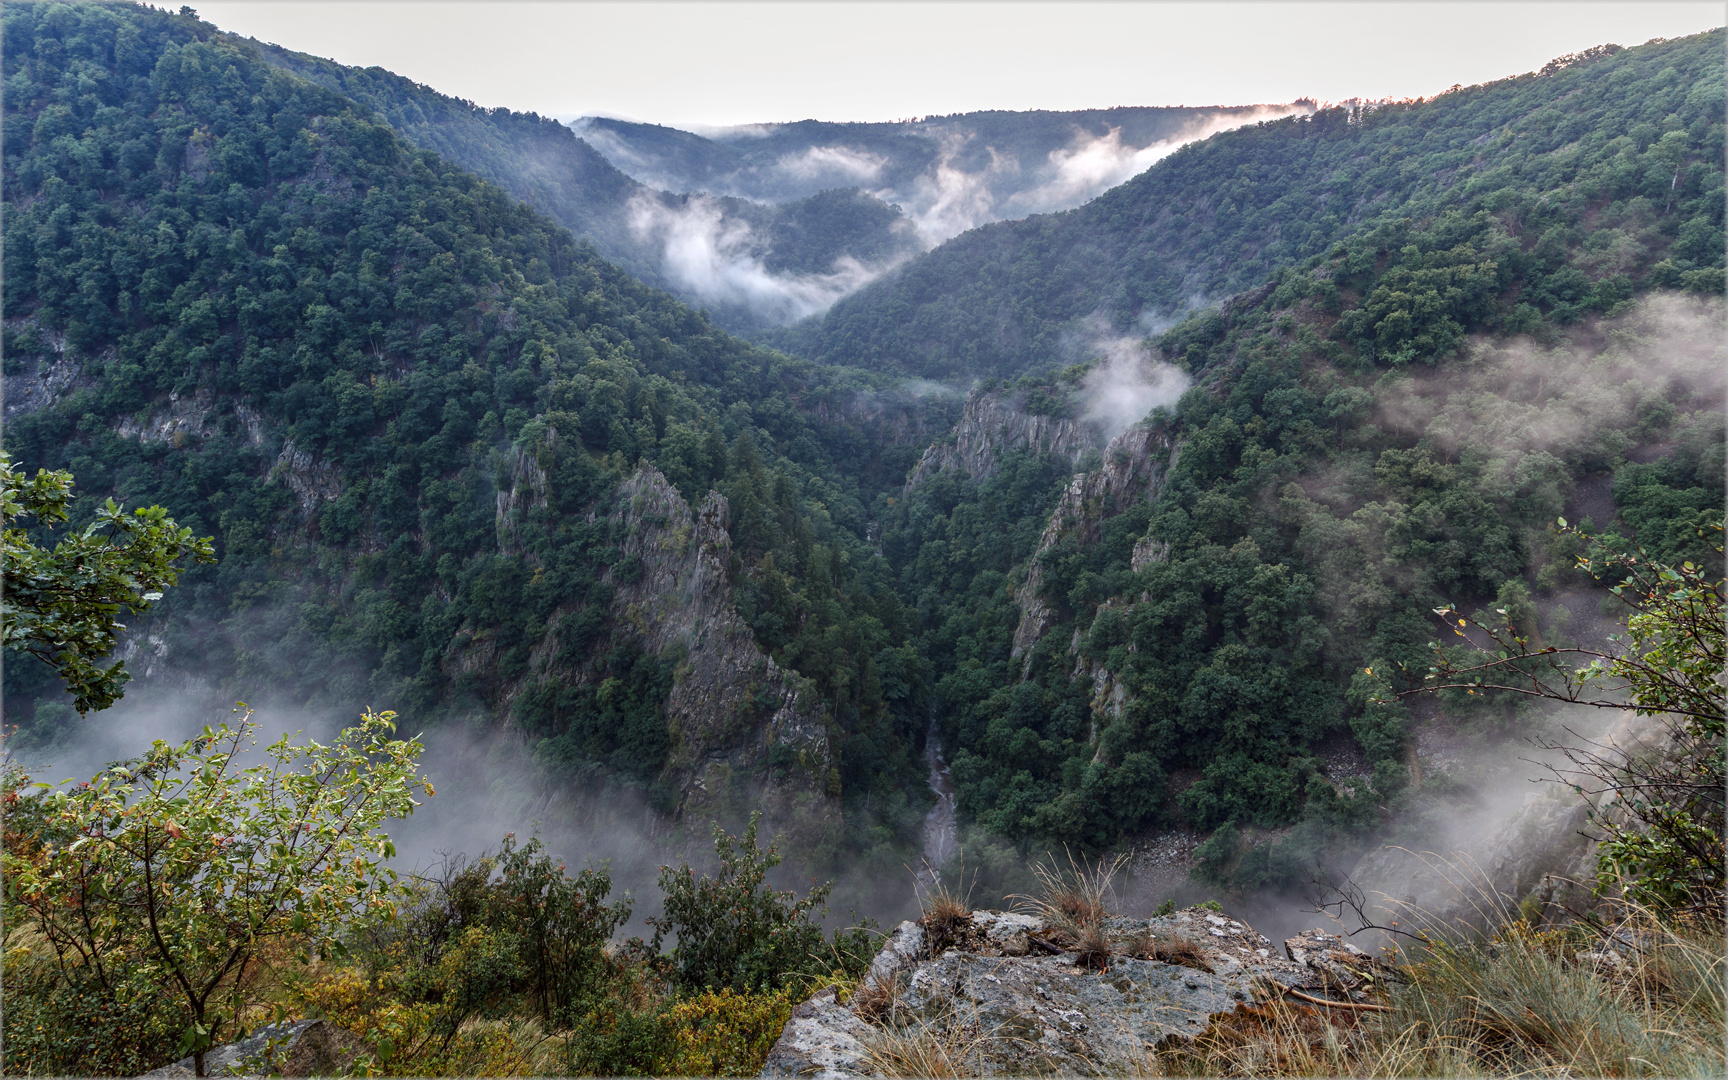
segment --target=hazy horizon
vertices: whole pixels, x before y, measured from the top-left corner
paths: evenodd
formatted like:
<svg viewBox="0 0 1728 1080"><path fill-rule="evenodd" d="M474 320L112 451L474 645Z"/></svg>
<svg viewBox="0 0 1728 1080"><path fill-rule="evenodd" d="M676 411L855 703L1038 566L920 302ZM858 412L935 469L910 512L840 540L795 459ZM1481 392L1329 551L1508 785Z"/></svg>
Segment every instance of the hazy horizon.
<svg viewBox="0 0 1728 1080"><path fill-rule="evenodd" d="M379 66L478 104L565 118L603 116L695 130L801 120L880 121L965 112L1098 109L1122 106L1193 106L1425 96L1534 69L1553 57L1611 41L1625 46L1696 33L1723 24L1723 5L1710 3L1090 3L788 3L444 2L213 0L195 5L202 17L228 31L357 66Z"/></svg>

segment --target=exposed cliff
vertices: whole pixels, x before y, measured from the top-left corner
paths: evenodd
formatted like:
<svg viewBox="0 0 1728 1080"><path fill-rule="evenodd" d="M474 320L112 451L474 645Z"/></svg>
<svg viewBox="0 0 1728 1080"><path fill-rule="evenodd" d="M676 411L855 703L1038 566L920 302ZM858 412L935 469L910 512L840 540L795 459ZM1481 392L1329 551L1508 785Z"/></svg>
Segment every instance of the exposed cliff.
<svg viewBox="0 0 1728 1080"><path fill-rule="evenodd" d="M799 848L809 851L839 819L839 776L818 694L810 681L783 669L761 651L733 604L729 571L731 556L727 499L711 490L696 513L653 466L643 465L621 488L612 519L624 525L625 555L641 559L640 575L633 583L618 581L613 615L635 626L651 650L662 656L682 654L665 708L674 746L666 769L681 793L680 815L739 816L754 805Z"/></svg>
<svg viewBox="0 0 1728 1080"><path fill-rule="evenodd" d="M92 385L93 381L86 375L84 362L75 350L69 354L66 333L41 328L37 318L31 317L4 320L7 369L4 376L3 413L8 420L52 407L75 389Z"/></svg>
<svg viewBox="0 0 1728 1080"><path fill-rule="evenodd" d="M1103 445L1096 428L1078 420L1025 412L1013 397L997 391L971 394L949 440L942 441L928 448L907 479L908 489L945 470L957 470L977 482L994 475L1002 455L1017 448L1058 455L1077 463L1084 451Z"/></svg>
<svg viewBox="0 0 1728 1080"><path fill-rule="evenodd" d="M1104 462L1098 469L1075 475L1052 513L1026 577L1014 594L1022 614L1014 635L1011 656L1025 657L1058 619L1058 610L1044 594L1043 557L1067 536L1073 536L1082 547L1094 543L1105 520L1139 498L1155 499L1178 449L1165 426L1142 422L1119 434L1104 450ZM1165 550L1154 540L1144 539L1135 547L1135 569L1162 558Z"/></svg>
<svg viewBox="0 0 1728 1080"><path fill-rule="evenodd" d="M671 748L660 777L676 792L675 817L737 819L761 808L770 831L785 834L792 849L811 851L839 821L839 774L825 714L813 684L765 656L734 606L730 576L731 554L727 499L711 491L696 512L656 468L645 463L619 487L608 504L593 508L588 520L620 538L621 555L602 576L613 592L608 615L613 625L635 635L645 652L673 664L673 681L663 707ZM498 492L496 526L500 550L533 561L516 537L524 514L547 504L546 473L531 454L514 451L505 464L509 487ZM556 621L531 652L529 669L578 687L597 678L592 666L565 662ZM452 661L463 666L484 666L490 662L485 642L476 639Z"/></svg>

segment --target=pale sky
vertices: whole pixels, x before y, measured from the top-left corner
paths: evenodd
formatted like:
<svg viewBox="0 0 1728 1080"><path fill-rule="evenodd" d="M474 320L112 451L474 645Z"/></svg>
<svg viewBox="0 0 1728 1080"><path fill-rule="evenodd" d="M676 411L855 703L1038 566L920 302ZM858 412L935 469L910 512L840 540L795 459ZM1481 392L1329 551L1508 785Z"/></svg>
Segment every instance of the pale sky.
<svg viewBox="0 0 1728 1080"><path fill-rule="evenodd" d="M1724 4L1690 2L1286 2L1278 3L1022 2L583 2L312 0L192 0L200 15L224 29L357 66L377 65L475 103L563 117L597 113L684 127L805 119L879 120L985 109L1069 109L1131 105L1191 105L1424 96L1537 68L1552 57L1609 41L1628 46L1723 25Z"/></svg>

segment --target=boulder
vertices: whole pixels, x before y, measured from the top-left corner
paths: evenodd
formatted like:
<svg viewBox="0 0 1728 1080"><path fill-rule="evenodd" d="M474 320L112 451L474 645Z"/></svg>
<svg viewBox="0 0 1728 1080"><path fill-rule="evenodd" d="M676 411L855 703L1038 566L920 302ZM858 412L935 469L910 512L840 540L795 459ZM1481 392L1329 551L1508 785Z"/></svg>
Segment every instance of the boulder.
<svg viewBox="0 0 1728 1080"><path fill-rule="evenodd" d="M357 1035L319 1019L309 1019L296 1022L266 1025L245 1038L205 1051L205 1074L210 1077L259 1076L276 1075L288 1077L330 1076L348 1073L359 1057L370 1050ZM190 1056L145 1074L147 1078L195 1077L194 1058Z"/></svg>
<svg viewBox="0 0 1728 1080"><path fill-rule="evenodd" d="M1243 921L1200 907L1149 920L1110 918L1101 924L1110 955L1080 952L1075 937L1026 914L979 910L937 935L915 922L903 922L887 939L859 988L847 999L831 986L797 1008L767 1060L762 1076L840 1078L916 1074L920 1063L941 1060L961 1074L1079 1073L1096 1075L1143 1072L1156 1051L1184 1044L1207 1032L1216 1016L1293 991L1314 1004L1360 999L1380 964L1338 937L1318 930L1288 940L1283 954Z"/></svg>

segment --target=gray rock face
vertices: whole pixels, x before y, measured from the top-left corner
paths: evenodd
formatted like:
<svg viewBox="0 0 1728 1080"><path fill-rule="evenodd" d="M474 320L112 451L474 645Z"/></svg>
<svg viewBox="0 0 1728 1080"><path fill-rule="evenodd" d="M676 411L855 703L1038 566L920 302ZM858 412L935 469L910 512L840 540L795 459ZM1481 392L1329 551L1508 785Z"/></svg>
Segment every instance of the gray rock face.
<svg viewBox="0 0 1728 1080"><path fill-rule="evenodd" d="M1333 935L1316 930L1290 940L1282 957L1268 940L1239 920L1198 907L1150 920L1109 919L1104 924L1113 954L1101 963L1086 961L1037 917L981 910L950 932L940 955L930 956L929 933L917 923L905 922L887 939L858 993L843 1003L831 987L796 1009L761 1075L842 1077L916 1074L917 1043L933 1046L965 1075L1073 1074L1104 1075L1145 1072L1157 1050L1184 1043L1208 1030L1214 1017L1291 990L1344 1001L1359 992L1374 961Z"/></svg>
<svg viewBox="0 0 1728 1080"><path fill-rule="evenodd" d="M339 472L335 464L321 454L296 447L292 440L286 440L271 472L272 479L281 479L294 494L303 514L310 515L320 503L339 498L343 489Z"/></svg>
<svg viewBox="0 0 1728 1080"><path fill-rule="evenodd" d="M1104 464L1096 470L1075 475L1061 497L1041 537L1037 553L1022 584L1015 590L1021 616L1014 635L1011 653L1015 658L1028 653L1056 621L1057 613L1043 597L1043 577L1040 557L1068 535L1074 535L1082 547L1095 542L1105 520L1139 497L1155 498L1177 449L1166 431L1144 423L1129 428L1110 442L1104 452ZM1136 569L1162 559L1168 553L1155 541L1142 541L1134 550Z"/></svg>
<svg viewBox="0 0 1728 1080"><path fill-rule="evenodd" d="M281 1064L311 1028L324 1026L324 1020L312 1019L289 1024L273 1024L260 1028L249 1037L208 1050L205 1054L205 1075L212 1077L243 1075L263 1076L280 1070ZM196 1075L194 1057L188 1056L171 1064L145 1073L142 1077L188 1077Z"/></svg>
<svg viewBox="0 0 1728 1080"><path fill-rule="evenodd" d="M10 357L18 363L18 371L4 376L3 412L7 419L28 415L51 407L75 389L92 385L93 381L85 375L84 362L75 352L69 354L65 334L41 328L36 317L29 317L5 320L4 327L11 334L35 333L43 348L40 355ZM105 354L95 359L104 361L109 357Z"/></svg>
<svg viewBox="0 0 1728 1080"><path fill-rule="evenodd" d="M771 1050L762 1075L780 1077L814 1077L820 1080L838 1080L848 1077L876 1075L871 1060L870 1042L875 1037L875 1028L838 1000L837 988L831 985L794 1009L782 1035Z"/></svg>
<svg viewBox="0 0 1728 1080"><path fill-rule="evenodd" d="M711 816L761 806L766 819L797 848L814 847L828 827L838 823L838 775L819 696L807 680L780 667L760 649L733 604L730 577L729 506L724 496L711 491L695 513L659 471L645 465L620 488L615 520L621 520L628 538L624 553L641 559L641 575L632 583L618 582L613 610L641 630L646 648L663 655L676 647L684 652L666 708L674 745L669 768L683 796L682 812ZM770 753L788 763L771 773L768 764Z"/></svg>
<svg viewBox="0 0 1728 1080"><path fill-rule="evenodd" d="M1002 454L1018 448L1060 455L1075 463L1086 450L1100 447L1103 441L1094 427L1077 420L1027 413L1018 408L1013 399L996 392L971 394L953 433L953 441L930 446L910 474L906 486L908 490L943 470L956 470L979 482L995 474Z"/></svg>
<svg viewBox="0 0 1728 1080"><path fill-rule="evenodd" d="M610 614L614 623L634 628L647 652L677 661L665 711L672 747L665 774L680 795L676 814L740 819L753 809L762 809L766 832L784 834L791 850L811 850L839 823L838 772L820 696L808 680L780 667L761 650L733 604L728 501L712 491L695 511L659 471L645 463L618 488L614 502L593 515L623 539L623 557L606 575L615 592ZM518 521L546 501L546 475L531 455L517 453L507 463L511 484L497 495L496 527L501 550L529 557L517 537ZM530 667L581 685L586 670L559 670L557 620L549 620L546 636L530 651ZM492 659L486 641L474 640L448 662L455 671L484 668Z"/></svg>
<svg viewBox="0 0 1728 1080"><path fill-rule="evenodd" d="M351 1032L315 1018L290 1023L266 1025L244 1039L213 1048L205 1053L205 1073L207 1077L238 1076L349 1076L360 1057L373 1053L373 1048ZM190 1056L147 1073L143 1077L175 1078L195 1076L194 1058Z"/></svg>

